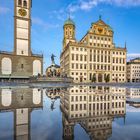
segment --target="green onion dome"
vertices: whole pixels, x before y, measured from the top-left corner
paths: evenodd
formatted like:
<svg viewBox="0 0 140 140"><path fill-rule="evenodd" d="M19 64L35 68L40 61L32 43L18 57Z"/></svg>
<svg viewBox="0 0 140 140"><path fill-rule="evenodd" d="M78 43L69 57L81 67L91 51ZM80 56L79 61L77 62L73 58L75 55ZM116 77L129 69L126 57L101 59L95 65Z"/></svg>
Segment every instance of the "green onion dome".
<svg viewBox="0 0 140 140"><path fill-rule="evenodd" d="M71 25L75 26L75 24L69 17L69 19L65 21L64 26L67 25Z"/></svg>

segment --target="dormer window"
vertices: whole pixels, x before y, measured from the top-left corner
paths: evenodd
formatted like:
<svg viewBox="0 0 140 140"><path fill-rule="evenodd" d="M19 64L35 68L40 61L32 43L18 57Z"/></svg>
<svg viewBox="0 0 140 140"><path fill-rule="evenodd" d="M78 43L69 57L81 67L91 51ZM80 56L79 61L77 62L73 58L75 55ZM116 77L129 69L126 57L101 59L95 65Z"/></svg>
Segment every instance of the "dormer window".
<svg viewBox="0 0 140 140"><path fill-rule="evenodd" d="M22 4L22 0L18 0L18 5L21 6Z"/></svg>
<svg viewBox="0 0 140 140"><path fill-rule="evenodd" d="M26 7L27 7L27 1L25 0L23 2L23 6Z"/></svg>

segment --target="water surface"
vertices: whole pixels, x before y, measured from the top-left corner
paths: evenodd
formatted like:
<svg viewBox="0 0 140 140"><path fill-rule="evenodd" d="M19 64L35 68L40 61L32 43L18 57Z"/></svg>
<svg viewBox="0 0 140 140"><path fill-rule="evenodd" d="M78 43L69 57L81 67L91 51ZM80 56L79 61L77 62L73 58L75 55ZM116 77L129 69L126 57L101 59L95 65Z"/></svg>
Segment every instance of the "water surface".
<svg viewBox="0 0 140 140"><path fill-rule="evenodd" d="M139 102L140 98L140 89L136 88L110 87L96 86L75 86L67 88L57 87L42 88L18 87L6 87L0 88L0 140L140 140L140 134L139 136L140 128L140 106Z"/></svg>

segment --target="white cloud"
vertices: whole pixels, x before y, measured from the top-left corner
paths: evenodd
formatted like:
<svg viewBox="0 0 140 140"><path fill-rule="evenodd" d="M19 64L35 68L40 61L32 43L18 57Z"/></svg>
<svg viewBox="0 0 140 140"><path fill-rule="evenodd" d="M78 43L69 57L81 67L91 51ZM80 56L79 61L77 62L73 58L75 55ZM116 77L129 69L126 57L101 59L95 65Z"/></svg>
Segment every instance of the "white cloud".
<svg viewBox="0 0 140 140"><path fill-rule="evenodd" d="M33 23L42 27L45 29L56 28L60 27L59 26L58 24L51 24L46 22L40 18L36 17L31 19L33 20L32 21Z"/></svg>
<svg viewBox="0 0 140 140"><path fill-rule="evenodd" d="M140 108L130 108L126 110L128 111L126 112L140 112Z"/></svg>
<svg viewBox="0 0 140 140"><path fill-rule="evenodd" d="M6 14L11 11L10 10L10 9L6 7L0 7L0 14Z"/></svg>
<svg viewBox="0 0 140 140"><path fill-rule="evenodd" d="M65 13L66 9L65 11L63 7L62 9L58 10L55 10L49 13L51 18L55 18L54 17L59 20L62 20L62 22L65 18Z"/></svg>
<svg viewBox="0 0 140 140"><path fill-rule="evenodd" d="M111 4L115 4L119 6L140 6L140 0L107 0L113 3Z"/></svg>
<svg viewBox="0 0 140 140"><path fill-rule="evenodd" d="M96 6L103 3L113 5L125 7L132 6L140 6L140 0L78 0L78 2L69 4L67 8L70 12L76 12L77 10L81 10L88 11L92 9Z"/></svg>
<svg viewBox="0 0 140 140"><path fill-rule="evenodd" d="M80 10L83 11L89 11L93 9L95 7L101 4L105 4L114 5L122 7L125 7L140 6L140 0L78 0L70 2L67 6L60 9L49 12L49 16L50 18L54 18L58 20L64 21L70 12L72 18L74 17L74 13Z"/></svg>
<svg viewBox="0 0 140 140"><path fill-rule="evenodd" d="M136 57L140 57L140 53L133 53L131 54L127 54L128 59L129 58Z"/></svg>

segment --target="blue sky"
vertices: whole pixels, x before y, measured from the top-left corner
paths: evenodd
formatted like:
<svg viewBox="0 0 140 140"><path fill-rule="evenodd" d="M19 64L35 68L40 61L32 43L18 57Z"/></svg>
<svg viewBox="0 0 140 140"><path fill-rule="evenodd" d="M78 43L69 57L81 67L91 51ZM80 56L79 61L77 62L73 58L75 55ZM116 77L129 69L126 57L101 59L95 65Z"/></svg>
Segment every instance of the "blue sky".
<svg viewBox="0 0 140 140"><path fill-rule="evenodd" d="M63 26L64 22L68 17L69 10L71 13L71 17L74 21L76 25L76 37L79 41L86 33L90 27L92 22L98 21L99 15L102 15L102 19L112 27L114 31L114 42L116 46L120 46L124 47L125 41L127 42L128 58L140 56L140 0L33 0L32 13L32 51L35 53L44 53L44 63L45 67L51 64L50 57L53 52L57 56L55 62L59 64L59 59L60 53L62 49L63 31ZM13 18L14 14L14 0L0 0L0 50L12 51L14 46L13 38L14 24L13 26L14 20Z"/></svg>

